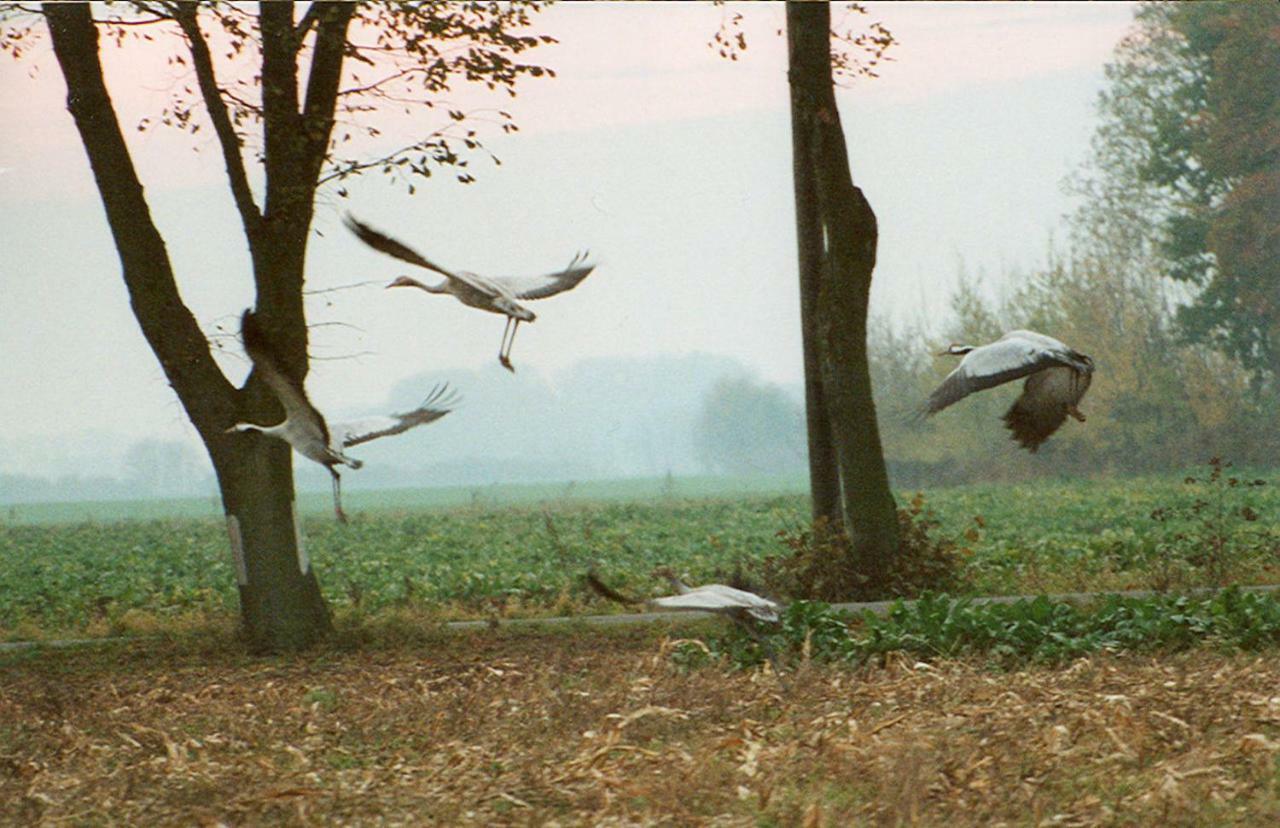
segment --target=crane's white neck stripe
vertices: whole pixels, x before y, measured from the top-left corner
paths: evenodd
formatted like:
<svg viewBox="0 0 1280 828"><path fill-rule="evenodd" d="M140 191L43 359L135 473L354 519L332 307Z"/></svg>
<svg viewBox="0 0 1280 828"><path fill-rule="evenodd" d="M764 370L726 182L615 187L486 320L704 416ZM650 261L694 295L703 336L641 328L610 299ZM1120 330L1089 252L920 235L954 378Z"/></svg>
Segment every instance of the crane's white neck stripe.
<svg viewBox="0 0 1280 828"><path fill-rule="evenodd" d="M243 542L238 518L232 514L226 514L227 528L238 585L247 586L249 582L244 553Z"/></svg>

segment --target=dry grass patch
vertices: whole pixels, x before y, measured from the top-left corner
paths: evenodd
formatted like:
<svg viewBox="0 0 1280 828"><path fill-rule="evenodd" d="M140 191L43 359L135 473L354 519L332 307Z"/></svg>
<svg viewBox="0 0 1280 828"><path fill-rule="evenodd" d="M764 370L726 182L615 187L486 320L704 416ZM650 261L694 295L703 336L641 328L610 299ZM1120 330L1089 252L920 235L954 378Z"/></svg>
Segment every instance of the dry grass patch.
<svg viewBox="0 0 1280 828"><path fill-rule="evenodd" d="M788 694L769 673L675 670L666 655L671 642L652 630L490 633L438 637L362 651L335 649L298 659L250 659L217 642L198 652L193 645L157 642L101 652L48 652L11 657L0 672L0 819L10 823L159 824L369 823L465 825L583 825L686 824L728 825L1057 824L1280 824L1280 663L1203 649L1160 659L1098 656L1061 668L995 673L976 663L894 661L862 671L808 664L792 677Z"/></svg>

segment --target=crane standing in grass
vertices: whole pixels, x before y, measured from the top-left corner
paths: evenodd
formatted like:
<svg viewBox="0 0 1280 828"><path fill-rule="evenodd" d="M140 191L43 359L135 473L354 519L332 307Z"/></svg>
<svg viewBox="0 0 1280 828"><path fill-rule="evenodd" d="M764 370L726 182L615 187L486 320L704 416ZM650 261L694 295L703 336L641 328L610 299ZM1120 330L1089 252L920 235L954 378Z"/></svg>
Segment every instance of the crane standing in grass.
<svg viewBox="0 0 1280 828"><path fill-rule="evenodd" d="M241 334L244 347L254 366L284 408L285 419L273 427L243 422L234 424L227 432L255 432L287 442L301 455L324 466L332 477L335 514L339 522L348 522L341 506L339 464L358 470L363 462L345 455L344 449L382 437L397 434L441 418L451 410L448 406L456 404L456 397L448 391L447 384L436 386L419 407L409 412L387 416L373 416L351 421L329 424L308 399L302 385L285 373L255 315L246 309L241 317Z"/></svg>
<svg viewBox="0 0 1280 828"><path fill-rule="evenodd" d="M1003 416L1006 426L1020 445L1034 453L1065 421L1068 415L1083 423L1087 419L1077 406L1091 385L1094 368L1093 360L1049 336L1026 330L1013 330L992 343L981 346L953 344L939 355L963 356L961 362L931 394L923 409L925 415L935 414L973 393L1026 377L1022 393Z"/></svg>
<svg viewBox="0 0 1280 828"><path fill-rule="evenodd" d="M510 371L515 372L509 357L516 330L521 321L533 322L537 316L517 301L541 299L572 289L594 270L595 265L586 263L587 253L578 253L564 270L533 277L486 277L466 271L450 271L434 263L402 243L372 228L348 214L344 218L345 225L367 245L385 254L444 276L446 281L436 285L429 285L407 276L398 277L386 287L413 287L435 294L450 294L466 305L506 316L507 320L499 352L499 362Z"/></svg>

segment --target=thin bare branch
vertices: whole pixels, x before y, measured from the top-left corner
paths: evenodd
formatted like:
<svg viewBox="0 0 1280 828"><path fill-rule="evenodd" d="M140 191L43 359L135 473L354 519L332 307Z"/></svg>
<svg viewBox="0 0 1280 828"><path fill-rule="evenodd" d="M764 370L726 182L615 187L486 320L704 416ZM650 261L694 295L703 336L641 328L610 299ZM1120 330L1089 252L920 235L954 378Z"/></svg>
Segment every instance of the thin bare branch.
<svg viewBox="0 0 1280 828"><path fill-rule="evenodd" d="M171 22L171 18L160 16L148 19L136 20L126 20L114 18L100 19L95 19L94 23L98 25L128 27L153 25L159 23Z"/></svg>
<svg viewBox="0 0 1280 828"><path fill-rule="evenodd" d="M339 91L339 97L348 97L378 90L385 85L395 80L419 73L425 74L427 70L420 66L411 66L385 76L380 79L364 85L346 88Z"/></svg>
<svg viewBox="0 0 1280 828"><path fill-rule="evenodd" d="M359 282L327 288L311 289L302 291L304 295L316 295L347 290L373 285L380 285L385 283L385 280L366 280Z"/></svg>
<svg viewBox="0 0 1280 828"><path fill-rule="evenodd" d="M403 146L381 156L367 161L348 160L344 161L334 159L333 169L317 181L320 185L335 180L341 180L368 169L396 166L402 166L409 163L405 156L413 151L424 152L436 150L442 158L455 158L446 143L449 137L449 132L457 123L453 122L432 132L425 138L412 144ZM455 138L459 141L468 140L479 146L479 142L472 138ZM417 165L414 171L419 171L421 165Z"/></svg>
<svg viewBox="0 0 1280 828"><path fill-rule="evenodd" d="M352 359L357 359L368 356L377 356L377 352L366 350L350 354L346 354L338 356L320 356L312 353L308 356L311 361L338 361Z"/></svg>
<svg viewBox="0 0 1280 828"><path fill-rule="evenodd" d="M262 218L261 212L254 201L240 149L240 140L230 119L222 92L218 86L208 44L201 33L194 4L174 4L175 18L187 38L199 87L221 148L234 200L250 244L254 244L259 235Z"/></svg>

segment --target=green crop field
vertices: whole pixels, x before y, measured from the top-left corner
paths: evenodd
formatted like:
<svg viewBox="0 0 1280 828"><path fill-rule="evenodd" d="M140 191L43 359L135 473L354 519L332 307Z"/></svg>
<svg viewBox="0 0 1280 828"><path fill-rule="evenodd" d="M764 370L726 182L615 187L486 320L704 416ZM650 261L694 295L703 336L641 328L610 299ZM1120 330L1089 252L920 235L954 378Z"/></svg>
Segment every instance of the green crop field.
<svg viewBox="0 0 1280 828"><path fill-rule="evenodd" d="M352 523L336 524L326 495L306 495L305 544L330 602L341 611L373 613L401 607L443 618L603 610L580 586L579 576L593 563L616 584L644 595L659 588L648 573L658 563L675 564L697 582L785 551L776 533L804 527L808 500L780 481L718 481L680 479L496 489L371 492L351 499ZM1258 583L1280 581L1280 493L1274 486L1222 488L1188 484L1180 477L950 487L926 492L926 505L940 521L939 531L963 546L968 590L980 594L1199 585L1211 579ZM206 502L149 503L149 511L101 511L103 503L13 507L0 526L0 638L87 635L160 628L185 618L229 617L235 613L236 592L224 526ZM204 508L203 516L155 516L160 508L179 515L191 506ZM56 514L95 518L53 523ZM1164 521L1151 517L1161 507L1170 513ZM1193 513L1197 498L1208 505Z"/></svg>

